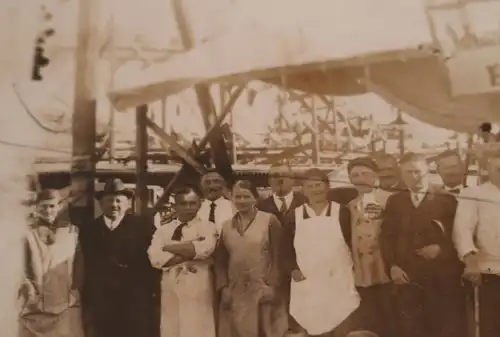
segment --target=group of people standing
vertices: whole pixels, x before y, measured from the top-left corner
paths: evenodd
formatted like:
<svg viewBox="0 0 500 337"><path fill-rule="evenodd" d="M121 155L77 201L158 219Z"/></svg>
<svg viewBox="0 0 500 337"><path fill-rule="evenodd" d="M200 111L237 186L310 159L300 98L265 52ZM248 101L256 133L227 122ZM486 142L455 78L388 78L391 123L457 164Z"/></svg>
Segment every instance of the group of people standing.
<svg viewBox="0 0 500 337"><path fill-rule="evenodd" d="M131 194L118 179L109 180L97 195L104 215L78 229L57 219L61 199L55 190L42 190L37 199L38 219L27 237L25 278L20 291L21 312L20 319L21 337L66 337L70 336L113 337L154 337L158 326L161 337L271 337L296 336L463 337L466 331L467 297L473 286L478 287L481 337L500 337L500 320L495 318L500 306L500 247L498 220L500 216L500 155L488 159L489 182L476 187L463 187L464 165L457 153L449 151L437 157L437 170L444 184L436 186L429 181L429 165L427 157L409 152L398 161L389 155L356 158L347 165L352 187L332 188L325 173L313 168L297 176L287 164L273 165L269 171L270 196L262 199L250 181L237 181L226 195L226 182L216 171L207 172L201 179L201 191L195 186L185 186L174 192L176 219L157 228L144 219L129 214ZM155 282L161 277L161 322L155 321ZM298 183L301 191L293 191Z"/></svg>

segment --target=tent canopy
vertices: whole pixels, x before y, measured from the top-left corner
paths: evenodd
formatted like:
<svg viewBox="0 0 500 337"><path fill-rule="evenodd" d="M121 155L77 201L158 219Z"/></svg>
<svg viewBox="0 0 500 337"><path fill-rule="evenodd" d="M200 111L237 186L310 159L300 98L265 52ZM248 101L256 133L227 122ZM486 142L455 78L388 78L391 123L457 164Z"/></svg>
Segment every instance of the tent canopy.
<svg viewBox="0 0 500 337"><path fill-rule="evenodd" d="M167 61L115 80L115 90L110 93L110 98L117 109L121 110L156 101L199 83L230 82L244 82L254 79L261 79L268 82L312 93L342 96L374 92L411 115L429 124L458 131L474 131L482 121L500 122L500 95L491 94L454 98L450 96L447 72L435 52L422 1L418 0L386 0L374 2L367 0L316 0L314 7L304 1L285 2L277 0L267 3L267 12L257 5L245 9L251 18L245 24L237 26L181 55ZM277 13L271 7L282 4L281 17L272 19L267 13ZM258 0L257 4L266 5Z"/></svg>

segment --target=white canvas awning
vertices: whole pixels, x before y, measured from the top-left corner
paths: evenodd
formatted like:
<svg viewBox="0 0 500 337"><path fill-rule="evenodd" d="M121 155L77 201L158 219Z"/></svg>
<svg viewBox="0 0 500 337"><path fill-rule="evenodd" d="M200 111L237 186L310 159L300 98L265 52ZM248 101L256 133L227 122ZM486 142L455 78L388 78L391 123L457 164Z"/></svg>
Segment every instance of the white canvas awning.
<svg viewBox="0 0 500 337"><path fill-rule="evenodd" d="M247 12L246 23L233 28L186 53L172 58L168 61L115 79L115 90L109 94L113 104L120 110L155 101L202 82L262 80L309 92L336 95L353 95L373 91L417 118L434 125L459 131L474 131L480 122L487 120L500 122L500 99L498 95L478 95L452 99L449 93L449 85L446 71L432 51L432 40L422 0L382 0L375 2L368 0L316 0L313 6L310 2L277 0L266 2L256 0L255 5L243 9Z"/></svg>

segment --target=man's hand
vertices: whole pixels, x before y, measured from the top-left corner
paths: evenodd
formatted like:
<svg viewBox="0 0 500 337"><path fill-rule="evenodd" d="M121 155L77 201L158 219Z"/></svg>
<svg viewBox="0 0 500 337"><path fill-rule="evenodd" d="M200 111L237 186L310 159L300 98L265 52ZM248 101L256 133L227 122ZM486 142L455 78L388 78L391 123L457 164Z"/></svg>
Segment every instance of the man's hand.
<svg viewBox="0 0 500 337"><path fill-rule="evenodd" d="M171 258L168 262L163 265L164 268L172 267L176 265L180 264L188 260L186 259L180 255L175 255L175 256Z"/></svg>
<svg viewBox="0 0 500 337"><path fill-rule="evenodd" d="M409 278L407 274L398 266L392 266L390 270L390 276L392 280L395 284L405 284L409 283Z"/></svg>
<svg viewBox="0 0 500 337"><path fill-rule="evenodd" d="M305 277L300 270L296 269L292 271L291 276L293 280L293 281L298 282L304 281L306 279Z"/></svg>
<svg viewBox="0 0 500 337"><path fill-rule="evenodd" d="M221 306L225 309L229 309L231 306L231 296L229 288L227 286L221 289Z"/></svg>
<svg viewBox="0 0 500 337"><path fill-rule="evenodd" d="M481 277L481 273L479 267L477 256L475 253L469 253L464 257L465 267L463 275L464 279L465 279L471 282L474 286L478 286L480 285L482 280Z"/></svg>
<svg viewBox="0 0 500 337"><path fill-rule="evenodd" d="M441 250L440 246L437 244L433 244L424 247L416 251L417 255L427 260L431 260L434 259L440 254Z"/></svg>

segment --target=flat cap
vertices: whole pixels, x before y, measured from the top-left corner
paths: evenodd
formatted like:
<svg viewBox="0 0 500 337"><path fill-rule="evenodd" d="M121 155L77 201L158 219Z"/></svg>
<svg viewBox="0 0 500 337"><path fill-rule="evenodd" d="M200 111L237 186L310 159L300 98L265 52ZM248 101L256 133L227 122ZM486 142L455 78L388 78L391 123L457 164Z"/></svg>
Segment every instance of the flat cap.
<svg viewBox="0 0 500 337"><path fill-rule="evenodd" d="M348 163L347 168L348 173L350 173L354 167L362 166L370 169L375 172L378 172L379 170L378 166L374 160L368 157L357 157L359 158L355 158Z"/></svg>

